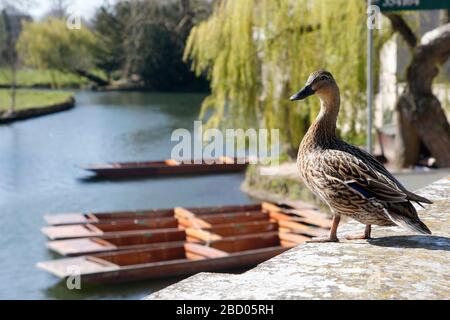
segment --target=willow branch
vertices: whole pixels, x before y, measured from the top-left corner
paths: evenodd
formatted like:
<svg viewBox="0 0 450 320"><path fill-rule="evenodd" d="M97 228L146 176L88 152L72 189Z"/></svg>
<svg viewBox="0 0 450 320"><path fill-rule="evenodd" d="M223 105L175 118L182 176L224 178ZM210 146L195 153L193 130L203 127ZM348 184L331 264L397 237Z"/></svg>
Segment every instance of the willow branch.
<svg viewBox="0 0 450 320"><path fill-rule="evenodd" d="M385 16L389 19L394 30L399 33L411 49L415 48L418 40L416 36L412 30L403 18L403 17L397 14L391 13L384 13Z"/></svg>
<svg viewBox="0 0 450 320"><path fill-rule="evenodd" d="M273 43L280 38L284 37L287 34L291 34L298 31L293 28L289 27L282 30L278 33L270 38L267 39L268 43L271 44ZM308 25L300 26L299 31L300 34L309 33L319 30L321 27L320 23L315 25Z"/></svg>

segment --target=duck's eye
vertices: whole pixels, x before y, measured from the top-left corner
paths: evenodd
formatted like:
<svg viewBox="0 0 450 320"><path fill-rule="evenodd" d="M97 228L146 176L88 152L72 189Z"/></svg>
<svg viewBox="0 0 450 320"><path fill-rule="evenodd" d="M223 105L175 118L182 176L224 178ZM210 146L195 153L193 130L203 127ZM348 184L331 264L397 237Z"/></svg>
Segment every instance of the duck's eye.
<svg viewBox="0 0 450 320"><path fill-rule="evenodd" d="M328 80L328 77L326 76L321 76L320 79L320 80L324 81L322 80Z"/></svg>

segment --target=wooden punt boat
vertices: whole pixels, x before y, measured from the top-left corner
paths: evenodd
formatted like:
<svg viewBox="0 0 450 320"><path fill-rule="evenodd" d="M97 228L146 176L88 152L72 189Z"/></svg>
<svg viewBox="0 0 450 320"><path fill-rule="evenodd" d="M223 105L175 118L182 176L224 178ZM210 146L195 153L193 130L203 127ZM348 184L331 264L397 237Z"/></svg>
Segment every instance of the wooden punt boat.
<svg viewBox="0 0 450 320"><path fill-rule="evenodd" d="M232 242L237 238L251 237L257 234L278 233L281 243L286 246L294 246L304 242L311 238L306 232L302 234L288 231L279 232L279 226L277 222L271 221L251 221L253 222L239 223L221 224L205 228L167 229L148 231L131 231L120 233L110 236L101 236L85 238L77 238L61 240L56 240L47 242L47 247L51 250L63 256L73 256L105 252L157 247L163 244L170 242L177 243L184 242L208 244L215 241L227 239ZM320 235L326 232L324 228L321 233L318 229L314 235Z"/></svg>
<svg viewBox="0 0 450 320"><path fill-rule="evenodd" d="M306 236L317 236L330 228L331 223L322 213L309 209L300 209L263 202L262 204L258 204L238 206L209 207L199 208L178 208L167 210L161 210L147 211L143 214L134 212L106 213L92 214L78 214L58 215L46 218L52 223L57 225L42 228L43 233L53 240L58 240L74 238L116 236L124 236L137 231L145 231L149 232L155 229L184 228L207 228L234 223L241 223L271 221L277 222L281 232L286 232L302 234ZM79 224L70 224L75 222L84 222Z"/></svg>
<svg viewBox="0 0 450 320"><path fill-rule="evenodd" d="M233 172L239 172L245 170L249 162L247 159L234 159L227 157L222 157L218 159L203 160L201 163L182 163L171 159L163 161L143 162L108 163L106 164L94 164L80 167L81 168L92 172L101 177L112 178L142 177L147 176L171 175L192 174L207 174Z"/></svg>
<svg viewBox="0 0 450 320"><path fill-rule="evenodd" d="M86 213L75 213L49 214L44 216L45 221L50 225L58 226L59 225L82 224L95 224L116 221L120 221L142 219L160 217L173 217L175 214L175 210L173 209L160 209L144 210L124 211L108 212ZM262 205L258 204L238 205L220 206L190 208L185 209L196 214L207 213L221 213L234 212L249 211L262 210Z"/></svg>
<svg viewBox="0 0 450 320"><path fill-rule="evenodd" d="M77 216L60 216L50 221L56 224L63 224L44 228L44 232L52 239L68 239L48 242L47 246L52 250L65 256L79 256L38 263L39 267L62 278L70 276L74 266L84 282L103 283L120 282L185 275L206 271L221 271L230 269L251 267L315 236L319 236L328 231L330 223L322 214L309 208L303 209L263 202L255 205L195 208L182 208L148 211L148 215L140 215L133 212L106 213ZM80 224L64 224L64 223L83 222ZM144 217L146 219L132 219Z"/></svg>
<svg viewBox="0 0 450 320"><path fill-rule="evenodd" d="M61 240L56 240L47 242L47 247L51 250L64 256L73 256L96 253L125 250L155 247L171 242L177 243L186 241L194 243L202 243L207 244L217 240L228 239L233 239L236 237L252 236L256 234L278 232L278 225L276 222L264 221L256 221L245 223L235 223L219 225L214 227L199 229L195 228L177 229L164 229L152 231L137 231L118 234L111 236L104 236L85 238L77 238Z"/></svg>
<svg viewBox="0 0 450 320"><path fill-rule="evenodd" d="M276 222L279 231L283 233L283 237L295 238L296 243L303 242L312 237L323 236L331 227L331 221L323 214L316 210L295 208L285 205L277 205L272 203L262 202L260 211L238 212L234 213L212 214L197 214L193 211L182 208L175 208L175 216L179 221L180 227L206 230L207 229L214 230L215 225L222 227L229 223L242 223L254 221L255 224L267 221ZM191 230L188 237L197 231ZM226 236L231 234L222 234L218 233L218 235Z"/></svg>
<svg viewBox="0 0 450 320"><path fill-rule="evenodd" d="M134 250L95 254L72 258L67 258L38 263L38 267L47 271L61 278L66 278L73 275L74 267L80 276L82 282L103 283L132 281L194 274L200 272L222 271L226 270L247 268L256 265L281 253L290 247L282 243L277 232L241 237L227 238L210 242L207 246L202 244L190 243L179 244L175 243L166 243L156 247Z"/></svg>
<svg viewBox="0 0 450 320"><path fill-rule="evenodd" d="M110 236L104 236L85 238L77 238L62 240L56 240L47 242L47 248L63 256L73 256L97 253L115 251L157 247L165 243L172 243L179 244L186 241L186 234L185 230L178 229L172 228L174 229L165 229L153 231L133 231L122 234L118 234Z"/></svg>
<svg viewBox="0 0 450 320"><path fill-rule="evenodd" d="M149 232L160 229L178 228L178 220L173 217L165 217L163 218L146 219L130 221L129 220L114 222L109 222L94 224L65 225L61 226L51 226L42 228L42 232L49 238L53 240L57 240L75 238L126 235L130 232L139 231L145 231Z"/></svg>
<svg viewBox="0 0 450 320"><path fill-rule="evenodd" d="M217 213L199 215L194 218L186 219L170 217L147 219L129 220L99 223L95 224L87 224L52 226L42 228L42 232L51 240L58 240L76 238L96 237L128 235L130 232L139 231L151 232L152 230L176 228L196 228L209 227L213 225L232 223L241 223L255 221L268 221L269 217L268 213L257 211L252 211L248 212L226 213L215 214Z"/></svg>

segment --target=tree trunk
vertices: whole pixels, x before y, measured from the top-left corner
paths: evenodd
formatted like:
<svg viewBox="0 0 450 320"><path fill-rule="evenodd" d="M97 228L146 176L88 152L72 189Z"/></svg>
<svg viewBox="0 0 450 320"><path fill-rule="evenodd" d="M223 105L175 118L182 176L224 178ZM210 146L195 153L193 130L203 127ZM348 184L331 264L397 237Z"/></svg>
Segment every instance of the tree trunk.
<svg viewBox="0 0 450 320"><path fill-rule="evenodd" d="M395 144L396 156L393 164L398 168L402 168L411 167L418 163L420 159L420 146L421 142L415 127L402 115L411 109L411 104L407 95L401 95L396 104L397 121L396 126Z"/></svg>
<svg viewBox="0 0 450 320"><path fill-rule="evenodd" d="M10 99L9 113L13 113L15 109L16 99L16 79L18 64L18 57L15 48L18 36L14 30L12 24L11 19L5 8L2 12L2 18L5 25L6 35L6 40L5 42L6 46L6 50L5 54L7 63L10 67L11 77L10 85L11 89L10 93L11 101Z"/></svg>
<svg viewBox="0 0 450 320"><path fill-rule="evenodd" d="M415 136L418 135L436 161L439 167L450 167L450 127L438 99L434 96L428 96L405 94L402 98L408 101L400 109L400 113L401 121L404 125L401 134L405 143L404 151L408 156L399 157L404 159L400 164L405 167L417 163L419 155L419 150Z"/></svg>
<svg viewBox="0 0 450 320"><path fill-rule="evenodd" d="M450 22L425 34L422 38L419 45L414 48L412 61L407 70L407 86L405 91L399 98L397 105L400 126L399 131L399 141L404 141L405 145L398 158L400 166L409 166L414 159L418 159L419 153L415 139L416 134L436 160L438 167L450 167L450 126L439 101L432 93L432 83L438 72L438 66L446 62L450 55ZM407 141L412 138L411 143Z"/></svg>
<svg viewBox="0 0 450 320"><path fill-rule="evenodd" d="M14 63L11 68L12 75L11 86L11 97L10 112L11 114L14 113L16 106L17 82L17 63Z"/></svg>
<svg viewBox="0 0 450 320"><path fill-rule="evenodd" d="M109 82L100 77L97 76L87 71L79 69L78 69L74 71L76 72L75 73L94 82L98 85L101 86L105 86L109 84Z"/></svg>
<svg viewBox="0 0 450 320"><path fill-rule="evenodd" d="M438 72L437 66L444 64L450 56L450 23L445 24L425 34L419 41L402 16L394 13L383 13L391 22L393 29L399 33L411 49L413 56L412 61L407 70L407 86L405 91L399 98L397 105L399 125L397 147L403 142L405 145L398 149L397 163L403 166L409 166L410 162L419 157L416 136L420 139L431 154L436 160L438 167L450 167L450 126L439 101L432 93L432 83ZM450 17L447 10L447 23Z"/></svg>

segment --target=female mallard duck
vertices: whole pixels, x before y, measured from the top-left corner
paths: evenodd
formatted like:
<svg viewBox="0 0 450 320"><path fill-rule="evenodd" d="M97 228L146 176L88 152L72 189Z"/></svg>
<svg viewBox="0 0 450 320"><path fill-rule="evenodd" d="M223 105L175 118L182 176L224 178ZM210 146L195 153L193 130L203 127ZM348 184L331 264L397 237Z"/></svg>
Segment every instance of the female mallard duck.
<svg viewBox="0 0 450 320"><path fill-rule="evenodd" d="M312 73L308 79L304 88L290 98L290 101L301 100L316 93L321 101L321 107L320 112L315 121L309 128L300 145L297 160L297 165L303 180L309 189L327 203L334 215L333 222L329 237L315 239L311 242L337 242L337 230L341 215L350 217L367 226L363 235L346 237L349 239L366 239L370 237L371 225L391 226L396 225L403 227L409 230L425 234L431 234L430 230L419 218L411 201L419 203L432 203L431 201L409 191L370 154L341 140L336 134L336 123L340 106L340 94L339 89L332 75L328 71L320 70Z"/></svg>

